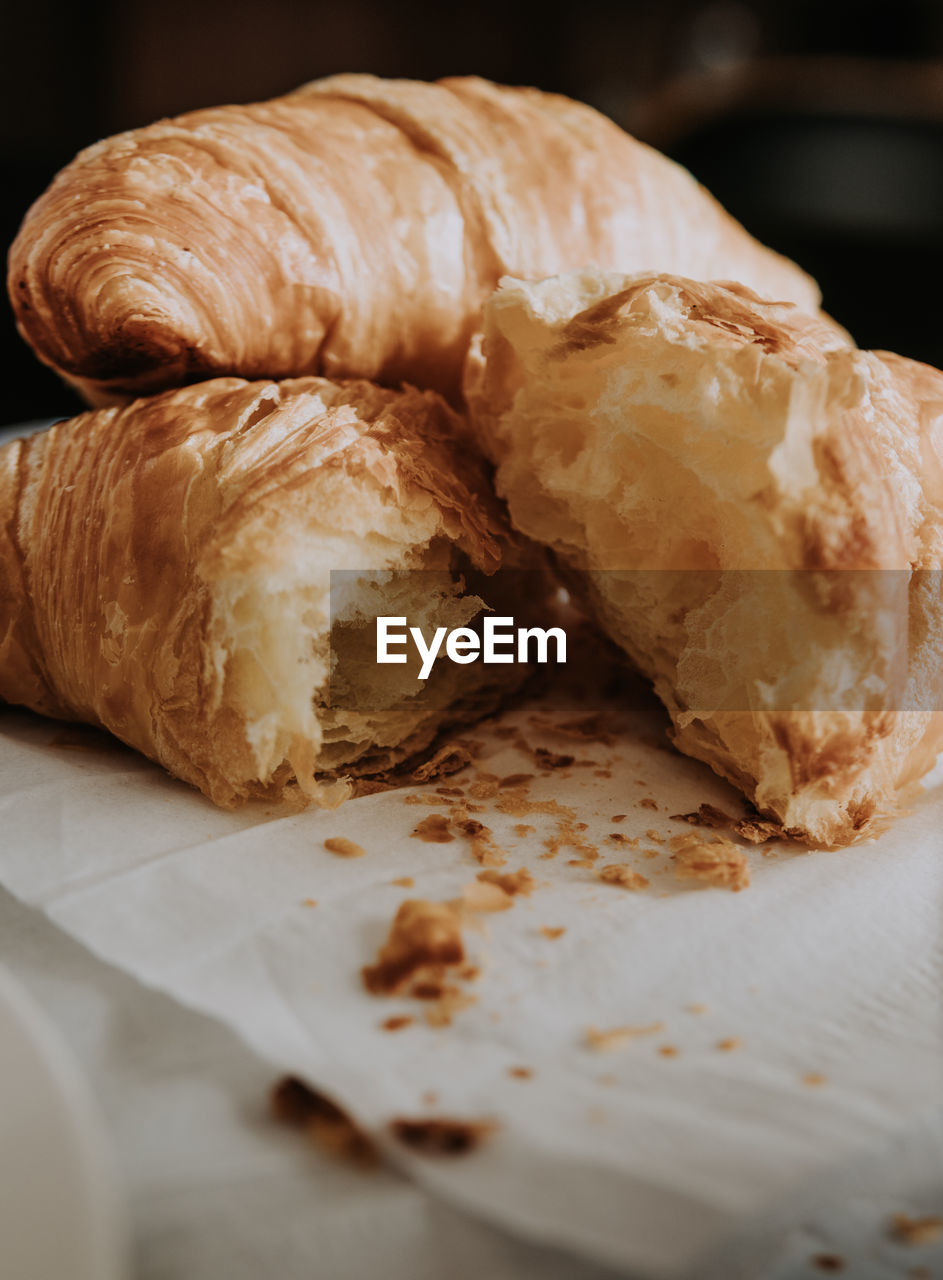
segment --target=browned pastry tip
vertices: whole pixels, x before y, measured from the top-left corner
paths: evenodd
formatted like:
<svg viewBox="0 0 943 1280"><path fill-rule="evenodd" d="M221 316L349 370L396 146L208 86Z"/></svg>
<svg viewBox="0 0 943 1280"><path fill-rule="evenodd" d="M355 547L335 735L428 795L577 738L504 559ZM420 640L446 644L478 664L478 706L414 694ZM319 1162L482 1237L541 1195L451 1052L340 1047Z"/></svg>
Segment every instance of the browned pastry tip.
<svg viewBox="0 0 943 1280"><path fill-rule="evenodd" d="M767 294L817 308L817 287L796 266L758 244L681 168L629 136L589 107L532 89L508 89L473 77L426 83L342 74L267 103L201 110L105 140L80 153L29 211L9 255L8 285L19 329L38 355L98 404L222 374L278 378L316 373L415 383L458 397L462 363L484 299L505 273L534 278L592 263L624 271L655 267L701 278L735 278Z"/></svg>

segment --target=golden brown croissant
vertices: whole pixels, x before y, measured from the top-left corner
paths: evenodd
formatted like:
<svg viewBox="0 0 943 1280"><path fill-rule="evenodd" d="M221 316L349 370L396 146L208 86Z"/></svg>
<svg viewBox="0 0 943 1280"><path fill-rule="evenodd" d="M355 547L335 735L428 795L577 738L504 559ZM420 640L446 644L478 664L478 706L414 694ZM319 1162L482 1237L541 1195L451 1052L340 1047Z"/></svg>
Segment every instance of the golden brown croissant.
<svg viewBox="0 0 943 1280"><path fill-rule="evenodd" d="M843 844L863 837L900 804L901 789L928 769L943 746L943 433L943 373L894 355L858 351L838 328L786 305L762 301L742 286L647 275L625 277L588 272L532 284L507 280L485 309L484 367L472 366L468 396L474 419L497 466L497 485L519 530L555 549L606 630L647 675L672 716L674 742L740 787L761 811L812 843Z"/></svg>
<svg viewBox="0 0 943 1280"><path fill-rule="evenodd" d="M657 268L704 278L735 278L762 292L816 309L818 289L796 266L758 244L683 170L591 109L562 97L462 77L433 84L341 74L267 103L202 110L105 140L80 153L30 210L9 257L9 288L20 331L37 353L96 405L222 374L277 378L307 374L365 377L394 384L402 380L456 395L465 353L485 298L505 272L531 279L592 264L625 271Z"/></svg>
<svg viewBox="0 0 943 1280"><path fill-rule="evenodd" d="M435 394L310 378L280 383L220 379L84 416L0 449L0 696L47 714L100 724L226 806L256 794L278 795L294 784L320 803L336 803L351 791L343 775L380 770L425 747L441 727L481 711L518 668L437 664L429 680L417 680L417 663L376 665L375 614L406 615L417 627L464 626L483 606L461 575L493 573L508 546L507 525L462 423Z"/></svg>

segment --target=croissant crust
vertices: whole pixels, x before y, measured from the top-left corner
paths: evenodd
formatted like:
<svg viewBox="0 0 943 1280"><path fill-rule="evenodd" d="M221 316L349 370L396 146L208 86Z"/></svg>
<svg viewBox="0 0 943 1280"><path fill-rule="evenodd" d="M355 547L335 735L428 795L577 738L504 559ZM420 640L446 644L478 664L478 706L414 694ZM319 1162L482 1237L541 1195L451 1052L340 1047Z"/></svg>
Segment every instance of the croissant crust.
<svg viewBox="0 0 943 1280"><path fill-rule="evenodd" d="M50 715L100 724L223 804L294 788L325 804L349 794L348 774L380 770L427 745L442 726L477 713L509 678L507 668L455 668L420 684L413 669L364 663L366 691L337 707L326 694L332 669L331 627L337 620L372 646L375 608L338 604L331 592L331 571L376 571L370 601L394 592L393 613L438 610L461 626L481 608L481 600L464 587L462 574L491 575L510 544L504 518L461 421L435 394L310 378L280 383L220 379L82 416L0 449L0 509L9 514L0 532L0 698Z"/></svg>
<svg viewBox="0 0 943 1280"><path fill-rule="evenodd" d="M535 278L592 264L624 271L658 268L699 278L728 277L815 310L817 287L796 266L758 244L683 170L586 106L536 90L504 88L476 78L449 79L433 84L340 74L267 103L202 110L107 139L81 152L32 207L10 252L8 284L19 329L39 357L73 382L92 404L102 404L222 374L277 378L311 374L413 383L457 396L464 356L484 299L504 273Z"/></svg>

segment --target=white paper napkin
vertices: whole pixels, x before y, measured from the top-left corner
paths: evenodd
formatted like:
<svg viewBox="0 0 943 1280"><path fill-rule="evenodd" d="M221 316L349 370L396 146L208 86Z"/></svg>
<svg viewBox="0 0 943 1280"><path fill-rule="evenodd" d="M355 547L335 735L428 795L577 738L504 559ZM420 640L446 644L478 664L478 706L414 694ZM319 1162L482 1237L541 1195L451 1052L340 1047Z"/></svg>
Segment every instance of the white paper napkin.
<svg viewBox="0 0 943 1280"><path fill-rule="evenodd" d="M664 839L688 829L670 817L708 803L739 813L737 796L703 767L665 750L662 715L647 705L624 717L613 744L571 741L534 728L534 713L554 722L595 708L538 704L505 715L533 745L576 756L574 765L539 774L533 759L487 728L473 733L485 749L466 775L536 773L529 796L571 806L607 862L627 862L652 881L641 893L601 883L572 849L542 859L558 820L554 814L475 813L509 854L508 871L527 865L542 886L465 937L482 975L468 987L478 999L445 1027L426 1026L421 1001L369 995L359 972L376 957L400 901L455 899L480 869L465 838L432 845L410 835L418 820L442 809L404 802L407 794L434 794L436 783L364 797L336 811L289 814L272 805L225 814L128 751L70 747L74 732L10 710L0 712L0 881L100 956L182 1002L220 1018L277 1068L302 1074L348 1108L419 1181L455 1203L521 1232L651 1276L731 1274L732 1247L751 1276L782 1224L862 1167L883 1168L896 1191L892 1144L931 1127L941 1108L943 789L938 785L881 839L853 850L810 855L774 845L772 857L751 849L752 887L741 893L677 883ZM387 1136L391 1118L437 1115L498 1121L493 1137L468 1156L436 1159L409 1153ZM586 1030L658 1026L605 1053L586 1047ZM323 839L340 834L362 845L367 855L350 861L325 851ZM910 1185L938 1178L939 1143L931 1143ZM392 1015L413 1015L414 1023L393 1033L380 1025ZM606 839L613 832L639 841L638 849Z"/></svg>

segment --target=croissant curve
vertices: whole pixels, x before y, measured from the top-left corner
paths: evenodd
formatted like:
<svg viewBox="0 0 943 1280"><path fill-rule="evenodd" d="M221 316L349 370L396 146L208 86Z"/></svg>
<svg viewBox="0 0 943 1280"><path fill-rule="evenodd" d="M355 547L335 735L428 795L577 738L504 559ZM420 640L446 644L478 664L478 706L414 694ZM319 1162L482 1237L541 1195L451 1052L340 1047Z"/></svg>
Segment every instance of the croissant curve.
<svg viewBox="0 0 943 1280"><path fill-rule="evenodd" d="M340 74L267 103L200 110L110 138L79 153L29 211L9 256L8 286L19 330L37 354L97 405L223 374L277 378L311 374L414 383L458 397L462 364L484 300L504 273L536 278L590 264L626 271L655 268L702 278L729 277L814 310L819 300L814 282L793 264L757 243L682 169L586 106L538 90L505 88L471 77L428 83Z"/></svg>

